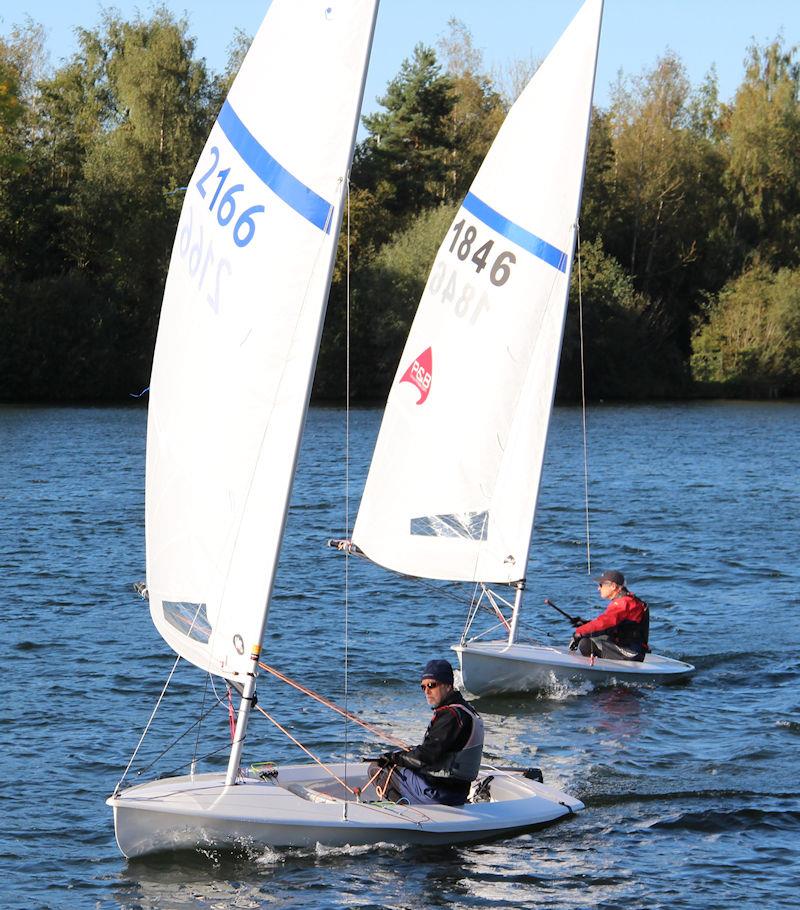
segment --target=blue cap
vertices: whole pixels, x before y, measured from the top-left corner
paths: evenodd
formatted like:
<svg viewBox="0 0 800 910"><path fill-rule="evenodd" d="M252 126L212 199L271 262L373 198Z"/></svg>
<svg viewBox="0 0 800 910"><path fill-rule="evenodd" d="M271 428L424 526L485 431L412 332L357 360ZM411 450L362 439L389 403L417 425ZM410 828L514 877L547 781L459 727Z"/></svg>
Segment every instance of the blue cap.
<svg viewBox="0 0 800 910"><path fill-rule="evenodd" d="M446 660L440 659L436 659L428 662L424 668L421 677L422 680L427 679L432 679L444 683L452 685L454 681L454 675L452 665Z"/></svg>

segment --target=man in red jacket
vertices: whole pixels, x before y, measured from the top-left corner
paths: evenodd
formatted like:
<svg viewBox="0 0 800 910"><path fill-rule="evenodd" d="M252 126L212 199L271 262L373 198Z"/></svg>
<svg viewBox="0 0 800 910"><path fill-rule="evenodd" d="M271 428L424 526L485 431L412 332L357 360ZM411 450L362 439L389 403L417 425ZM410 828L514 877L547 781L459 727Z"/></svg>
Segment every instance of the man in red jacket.
<svg viewBox="0 0 800 910"><path fill-rule="evenodd" d="M610 601L605 611L593 620L582 624L575 629L571 649L577 648L583 656L595 656L608 659L643 661L648 650L649 618L648 606L625 587L625 579L622 573L617 571L606 571L597 580L601 597Z"/></svg>

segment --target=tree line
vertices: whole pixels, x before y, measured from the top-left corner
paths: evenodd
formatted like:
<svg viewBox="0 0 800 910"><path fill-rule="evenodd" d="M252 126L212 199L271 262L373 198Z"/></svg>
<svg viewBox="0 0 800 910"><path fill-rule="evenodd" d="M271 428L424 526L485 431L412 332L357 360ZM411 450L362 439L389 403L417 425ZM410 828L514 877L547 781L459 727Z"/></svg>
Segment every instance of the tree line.
<svg viewBox="0 0 800 910"><path fill-rule="evenodd" d="M580 314L577 266L574 270L557 392L563 401L580 396L582 358L589 397L629 399L723 395L762 397L800 394L800 63L797 49L778 39L747 50L742 81L730 103L721 101L713 68L700 86L691 86L679 57L669 52L642 74L617 80L607 109L594 108L580 223ZM237 32L224 73L214 73L197 57L189 23L162 7L129 21L107 10L96 28L78 30L78 51L56 70L47 70L44 28L29 21L0 38L0 399L7 401L118 401L147 386L161 298L184 188L250 41ZM435 49L419 44L387 86L378 111L362 118L367 137L355 149L349 209L351 395L358 401L385 397L436 250L512 101L536 67L533 61L513 61L503 72L488 74L464 24L454 19ZM345 392L347 257L342 233L314 388L317 399L341 400Z"/></svg>

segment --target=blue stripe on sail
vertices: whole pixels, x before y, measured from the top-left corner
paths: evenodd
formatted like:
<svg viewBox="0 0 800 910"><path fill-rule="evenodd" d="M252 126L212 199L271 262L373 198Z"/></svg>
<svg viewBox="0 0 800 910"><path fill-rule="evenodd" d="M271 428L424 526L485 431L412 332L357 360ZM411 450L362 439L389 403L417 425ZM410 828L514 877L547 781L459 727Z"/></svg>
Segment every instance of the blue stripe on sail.
<svg viewBox="0 0 800 910"><path fill-rule="evenodd" d="M225 101L218 117L217 123L243 160L262 181L269 188L288 205L309 222L327 233L330 227L333 206L300 181L271 156L258 142L239 118L229 102Z"/></svg>
<svg viewBox="0 0 800 910"><path fill-rule="evenodd" d="M535 256L562 272L566 272L568 258L567 254L516 224L506 218L486 204L470 192L466 197L463 203L464 208L492 229Z"/></svg>

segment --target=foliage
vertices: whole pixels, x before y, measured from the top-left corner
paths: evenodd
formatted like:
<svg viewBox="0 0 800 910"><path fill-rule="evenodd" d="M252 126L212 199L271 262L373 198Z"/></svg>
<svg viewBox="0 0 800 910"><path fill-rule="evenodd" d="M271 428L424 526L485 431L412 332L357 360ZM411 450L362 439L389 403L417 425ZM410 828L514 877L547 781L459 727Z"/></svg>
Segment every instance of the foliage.
<svg viewBox="0 0 800 910"><path fill-rule="evenodd" d="M760 259L776 266L796 266L800 264L800 106L800 62L796 59L798 47L784 48L781 41L775 41L763 49L753 45L749 50L745 79L736 94L729 120L730 163L726 184L734 198L736 209L735 232L741 257L745 258L750 251L757 251Z"/></svg>
<svg viewBox="0 0 800 910"><path fill-rule="evenodd" d="M666 396L681 388L684 382L682 361L664 309L636 290L632 279L617 260L605 253L599 240L583 242L573 269L558 384L558 394L562 399L577 400L581 397L582 372L585 376L585 394L591 398L640 399Z"/></svg>
<svg viewBox="0 0 800 910"><path fill-rule="evenodd" d="M149 19L122 20L115 12L105 12L100 29L79 31L79 52L52 75L39 79L19 147L26 165L0 178L0 226L7 226L0 237L0 320L16 347L0 356L0 395L5 398L112 398L147 385L159 304L180 204L176 190L188 181L215 113L204 63L196 61L187 23L158 6ZM20 34L13 51L19 56L37 34L36 28Z"/></svg>
<svg viewBox="0 0 800 910"><path fill-rule="evenodd" d="M683 66L677 57L670 53L658 61L654 69L628 84L619 82L609 116L613 147L613 171L609 217L604 233L606 247L632 276L638 290L666 304L677 328L688 325L688 316L695 304L693 289L706 283L705 269L712 265L714 250L708 240L719 217L719 204L722 194L723 152L692 124L692 97ZM688 331L684 329L683 347L688 347Z"/></svg>
<svg viewBox="0 0 800 910"><path fill-rule="evenodd" d="M718 295L710 300L694 334L691 367L695 380L710 385L712 391L751 395L800 394L800 270L784 268L774 271L766 264L758 263L727 284Z"/></svg>
<svg viewBox="0 0 800 910"><path fill-rule="evenodd" d="M593 110L581 215L581 295L585 352L581 355L576 269L573 273L558 394L574 400L579 394L582 358L589 397L651 397L701 394L800 394L797 285L800 272L800 86L799 50L780 39L748 50L741 84L729 105L721 102L714 70L694 89L679 58L670 52L637 77L620 77L610 108ZM44 27L29 20L0 37L0 332L0 399L116 399L146 386L160 301L182 195L214 118L249 46L247 35L235 33L224 73L211 74L197 57L187 21L158 6L129 20L109 8L94 29L79 30L77 54L54 69L48 68ZM357 149L351 176L348 230L341 235L314 393L330 398L343 397L349 295L352 392L354 399L381 399L392 379L433 256L512 102L538 66L534 60L512 62L488 75L467 27L453 18L435 50L419 44L387 86L379 110L363 118L368 135Z"/></svg>
<svg viewBox="0 0 800 910"><path fill-rule="evenodd" d="M384 244L374 258L359 268L351 294L350 306L351 394L356 399L383 400L393 377L413 318L437 250L455 216L456 206L443 205L420 214L409 227ZM320 397L341 399L344 395L347 300L345 294L334 294L331 299L314 390Z"/></svg>
<svg viewBox="0 0 800 910"><path fill-rule="evenodd" d="M442 73L433 50L419 43L415 48L412 59L403 61L399 75L388 84L386 94L378 101L386 110L363 117L363 122L370 135L362 145L354 170L357 184L361 183L373 192L379 205L394 217L397 227L410 216L442 201L446 194L446 180L452 141L446 122L455 104L452 78Z"/></svg>

